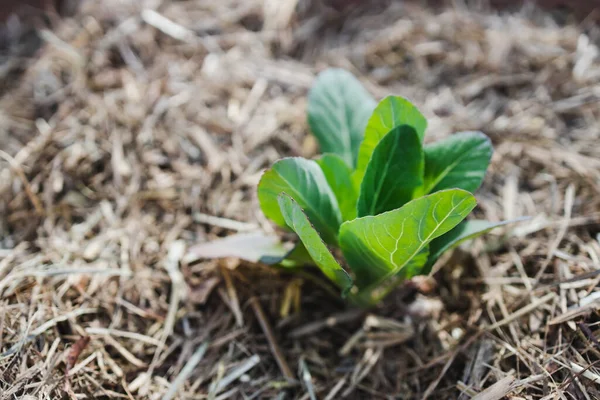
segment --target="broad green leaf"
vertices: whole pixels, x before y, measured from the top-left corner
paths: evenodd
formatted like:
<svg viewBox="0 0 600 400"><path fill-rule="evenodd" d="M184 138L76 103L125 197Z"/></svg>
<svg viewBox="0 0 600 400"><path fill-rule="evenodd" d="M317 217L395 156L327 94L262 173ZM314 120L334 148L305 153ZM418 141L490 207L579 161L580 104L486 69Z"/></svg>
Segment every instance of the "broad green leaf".
<svg viewBox="0 0 600 400"><path fill-rule="evenodd" d="M343 223L340 229L340 246L349 265L356 275L356 283L359 288L373 288L383 281L400 273L409 265L415 256L422 255L425 247L434 239L449 231L462 221L477 204L473 195L461 189L452 189L419 198L411 201L401 208L375 216L368 216ZM422 263L426 260L422 257Z"/></svg>
<svg viewBox="0 0 600 400"><path fill-rule="evenodd" d="M495 228L516 222L522 221L529 218L519 218L514 220L498 222L492 222L481 220L474 220L464 221L445 234L432 241L430 245L430 252L426 266L423 271L424 274L428 274L436 261L443 253L457 246L466 241L485 234Z"/></svg>
<svg viewBox="0 0 600 400"><path fill-rule="evenodd" d="M258 197L263 213L278 225L284 227L288 226L278 204L278 197L280 193L284 192L293 198L305 211L309 219L324 240L330 244L336 244L338 230L341 223L341 214L334 194L328 184L325 176L318 164L314 161L301 158L285 158L274 163L272 167L263 174L258 186Z"/></svg>
<svg viewBox="0 0 600 400"><path fill-rule="evenodd" d="M356 182L361 182L370 159L374 150L379 142L393 129L402 125L407 125L412 127L416 132L422 144L427 126L427 121L417 108L409 101L401 97L395 96L388 96L379 103L373 112L368 122L365 131L364 138L359 150L357 165L354 178Z"/></svg>
<svg viewBox="0 0 600 400"><path fill-rule="evenodd" d="M445 139L425 146L424 150L425 158L425 168L423 194L430 193L449 188L461 188L472 193L478 189L482 182L491 158L493 150L491 142L487 136L480 132L460 132Z"/></svg>
<svg viewBox="0 0 600 400"><path fill-rule="evenodd" d="M325 154L316 160L323 171L328 183L336 197L341 213L342 217L344 221L356 218L356 206L358 194L352 182L352 171L340 156L333 154Z"/></svg>
<svg viewBox="0 0 600 400"><path fill-rule="evenodd" d="M311 224L308 218L298 203L293 200L289 195L284 193L278 196L278 200L279 206L287 224L297 234L315 263L328 278L341 288L343 293L347 293L351 288L353 283L351 278L345 270L341 267L322 240L318 233Z"/></svg>
<svg viewBox="0 0 600 400"><path fill-rule="evenodd" d="M414 194L423 185L424 159L420 140L415 130L406 124L393 129L390 133L379 142L373 153L362 181L357 207L358 216L376 215L381 213L399 208L412 199Z"/></svg>
<svg viewBox="0 0 600 400"><path fill-rule="evenodd" d="M417 275L422 274L422 270L426 265L429 252L429 246L424 246L407 264L398 274L390 277L380 284L375 286L371 289L367 290L361 290L352 296L352 300L359 306L369 306L377 303L398 284Z"/></svg>
<svg viewBox="0 0 600 400"><path fill-rule="evenodd" d="M364 132L368 119L376 105L375 101L358 80L350 73L341 69L329 69L319 74L309 93L308 100L308 122L313 133L319 142L322 153L333 153L339 155L350 167L355 168L359 147L363 139Z"/></svg>
<svg viewBox="0 0 600 400"><path fill-rule="evenodd" d="M420 275L428 260L430 250L430 246L426 245L416 254L400 272L398 275L403 279L409 279L417 275Z"/></svg>

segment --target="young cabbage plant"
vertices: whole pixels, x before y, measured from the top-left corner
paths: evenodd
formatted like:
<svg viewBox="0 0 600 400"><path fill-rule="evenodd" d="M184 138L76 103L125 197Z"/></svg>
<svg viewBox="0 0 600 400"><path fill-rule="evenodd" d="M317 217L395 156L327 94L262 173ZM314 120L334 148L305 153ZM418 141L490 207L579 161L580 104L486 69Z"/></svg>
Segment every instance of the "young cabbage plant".
<svg viewBox="0 0 600 400"><path fill-rule="evenodd" d="M377 104L356 78L344 70L330 69L320 74L308 96L308 122L323 154L315 160L294 157L281 159L265 172L258 186L258 197L263 213L282 228L295 232L299 239L298 245L281 260L286 265L300 265L309 260L351 301L360 305L374 305L401 282L416 275L429 273L436 260L446 251L467 240L485 233L507 222L496 223L465 219L477 204L473 194L482 183L493 152L490 140L481 132L460 132L435 143L423 144L427 122L417 108L406 99L396 96L387 97Z"/></svg>

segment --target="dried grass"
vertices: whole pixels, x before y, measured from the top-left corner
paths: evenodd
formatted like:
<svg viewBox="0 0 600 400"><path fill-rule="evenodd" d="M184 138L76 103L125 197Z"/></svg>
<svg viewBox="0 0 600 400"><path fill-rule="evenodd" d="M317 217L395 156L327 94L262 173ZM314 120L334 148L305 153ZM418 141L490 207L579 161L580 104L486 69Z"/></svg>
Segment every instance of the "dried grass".
<svg viewBox="0 0 600 400"><path fill-rule="evenodd" d="M436 11L397 2L343 15L312 1L286 2L274 12L259 1L124 1L84 2L77 16L42 34L45 45L33 59L11 59L1 67L0 130L0 399L56 397L129 399L226 398L447 398L584 399L600 398L599 344L600 220L600 64L598 58L599 28L587 20L560 25L548 15L530 7L507 15L460 7ZM488 235L446 258L433 279L420 279L399 290L378 308L364 313L346 309L311 279L233 260L182 263L186 247L255 225L273 230L259 211L254 190L262 170L282 155L312 156L317 148L305 125L306 92L317 72L327 65L346 67L358 75L378 98L391 92L411 98L430 117L429 139L439 138L459 130L479 129L491 136L496 148L491 170L480 193L478 215L493 220L529 215L534 219L512 230Z"/></svg>

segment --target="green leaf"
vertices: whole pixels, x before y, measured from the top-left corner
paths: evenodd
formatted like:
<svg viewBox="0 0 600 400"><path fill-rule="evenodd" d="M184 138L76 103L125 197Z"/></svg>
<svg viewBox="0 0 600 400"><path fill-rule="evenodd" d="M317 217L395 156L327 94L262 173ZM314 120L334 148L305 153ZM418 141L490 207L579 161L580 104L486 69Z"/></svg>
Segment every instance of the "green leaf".
<svg viewBox="0 0 600 400"><path fill-rule="evenodd" d="M336 197L341 213L342 217L344 221L356 218L356 206L358 194L351 179L352 171L340 156L333 154L326 154L317 159L316 161L322 169L328 183Z"/></svg>
<svg viewBox="0 0 600 400"><path fill-rule="evenodd" d="M417 275L421 274L423 269L426 265L428 260L430 250L430 246L426 245L418 252L398 274L402 279L409 279Z"/></svg>
<svg viewBox="0 0 600 400"><path fill-rule="evenodd" d="M278 161L268 170L263 175L258 186L258 197L263 213L277 224L285 228L287 224L278 204L278 197L280 193L284 192L293 198L305 211L309 219L326 242L330 244L336 244L338 230L341 223L341 214L334 194L328 184L324 174L318 164L314 161L301 158L285 158Z"/></svg>
<svg viewBox="0 0 600 400"><path fill-rule="evenodd" d="M529 219L525 217L512 220L499 222L492 222L481 220L471 220L463 222L445 234L432 241L430 245L430 254L427 261L427 264L423 271L424 274L428 274L439 257L445 252L457 246L466 241L485 234L495 228L506 225L511 223L518 222Z"/></svg>
<svg viewBox="0 0 600 400"><path fill-rule="evenodd" d="M364 138L359 150L357 165L354 178L357 182L361 182L370 159L374 150L379 142L393 129L402 125L407 125L412 127L416 132L422 144L427 126L427 121L418 109L409 101L401 97L395 96L388 96L379 103L373 112L368 122L365 131Z"/></svg>
<svg viewBox="0 0 600 400"><path fill-rule="evenodd" d="M315 263L328 278L341 288L344 294L348 292L353 284L352 279L345 270L341 267L322 240L318 233L311 224L308 218L298 203L293 200L289 195L283 193L278 196L278 201L281 212L284 217L286 222L297 234Z"/></svg>
<svg viewBox="0 0 600 400"><path fill-rule="evenodd" d="M423 253L425 247L434 239L449 231L462 221L477 204L473 195L463 190L454 189L439 192L413 200L401 208L375 216L368 216L343 223L340 229L340 246L349 265L356 275L356 283L360 289L369 289L398 274L411 263L414 257ZM421 263L426 261L421 257Z"/></svg>
<svg viewBox="0 0 600 400"><path fill-rule="evenodd" d="M319 142L322 153L333 153L339 155L350 167L355 168L359 147L362 141L366 124L376 104L374 100L358 80L350 73L341 69L329 69L319 74L309 93L308 100L308 122L313 133Z"/></svg>
<svg viewBox="0 0 600 400"><path fill-rule="evenodd" d="M424 150L425 156L425 168L423 194L430 193L449 188L461 188L472 193L478 189L483 180L493 152L491 141L482 132L462 132L453 135L443 140L425 146Z"/></svg>
<svg viewBox="0 0 600 400"><path fill-rule="evenodd" d="M368 165L362 182L357 206L358 216L375 215L401 207L413 198L414 194L423 185L424 159L420 139L415 130L406 124L395 128L379 142L374 151Z"/></svg>

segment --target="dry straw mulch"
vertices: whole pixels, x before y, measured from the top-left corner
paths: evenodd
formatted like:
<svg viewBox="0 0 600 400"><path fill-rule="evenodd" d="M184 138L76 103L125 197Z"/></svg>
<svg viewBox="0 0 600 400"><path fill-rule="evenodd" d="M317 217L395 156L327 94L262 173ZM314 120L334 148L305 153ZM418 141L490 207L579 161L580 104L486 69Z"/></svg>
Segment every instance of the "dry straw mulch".
<svg viewBox="0 0 600 400"><path fill-rule="evenodd" d="M454 399L600 399L599 289L600 275L600 96L599 29L588 18L577 22L528 7L509 15L459 6L434 12L413 4L374 2L371 7L340 13L314 1L202 0L169 2L109 0L83 3L77 16L41 32L44 45L33 58L23 58L16 42L0 67L0 399L108 398L137 399L314 399ZM477 215L494 221L532 215L531 221L486 236L444 258L434 276L407 284L374 310L349 310L314 280L317 275L297 275L233 260L183 262L190 246L240 231L273 229L259 211L254 190L262 170L282 155L314 156L317 145L307 133L305 117L306 93L318 70L335 65L355 72L377 98L392 92L412 99L430 119L429 141L460 130L482 130L492 138L497 152L479 196Z"/></svg>

